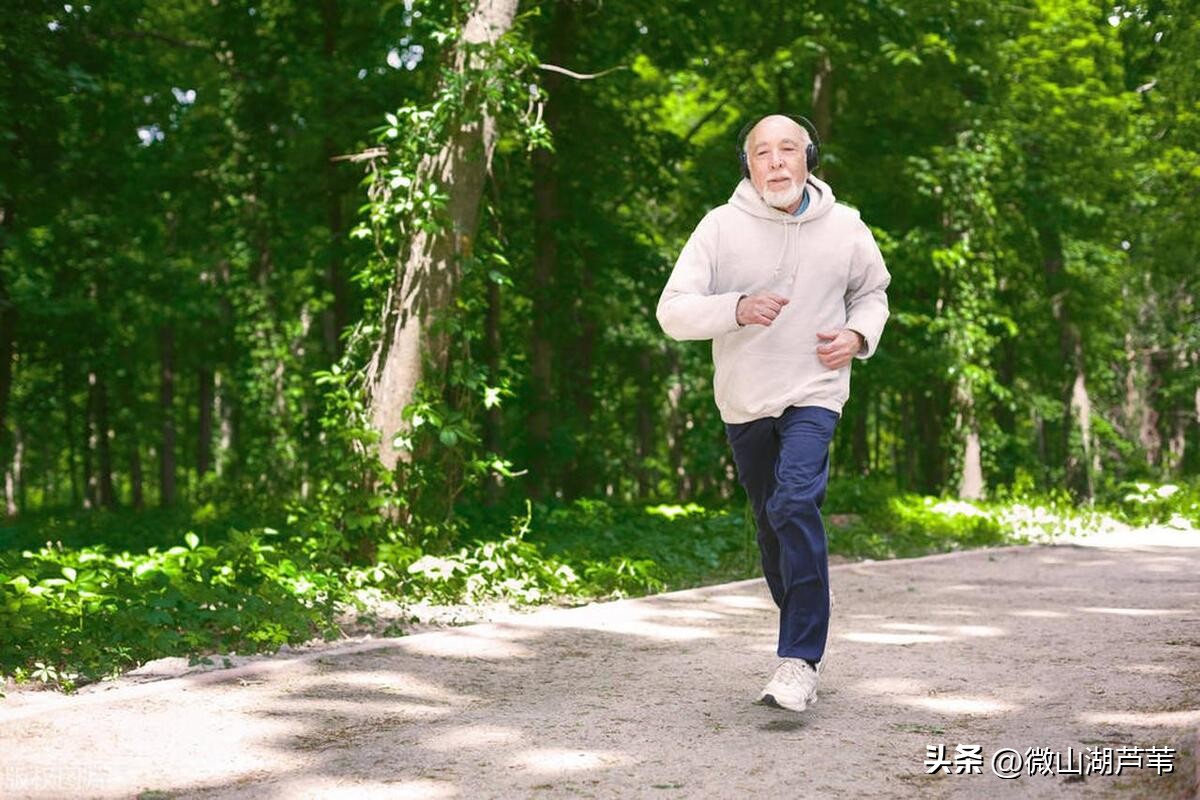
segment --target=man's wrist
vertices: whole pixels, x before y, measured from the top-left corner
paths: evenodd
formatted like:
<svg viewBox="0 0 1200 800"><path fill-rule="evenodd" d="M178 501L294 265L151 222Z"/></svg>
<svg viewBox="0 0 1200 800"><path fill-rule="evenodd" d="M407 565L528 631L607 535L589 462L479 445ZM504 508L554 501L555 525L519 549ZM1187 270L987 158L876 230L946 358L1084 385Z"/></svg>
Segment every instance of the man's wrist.
<svg viewBox="0 0 1200 800"><path fill-rule="evenodd" d="M740 303L748 296L742 293L735 304L735 321L739 327L744 327L745 325L740 318Z"/></svg>
<svg viewBox="0 0 1200 800"><path fill-rule="evenodd" d="M853 329L848 328L846 329L855 334L858 338L859 342L859 353L866 348L867 344L865 336L860 332Z"/></svg>

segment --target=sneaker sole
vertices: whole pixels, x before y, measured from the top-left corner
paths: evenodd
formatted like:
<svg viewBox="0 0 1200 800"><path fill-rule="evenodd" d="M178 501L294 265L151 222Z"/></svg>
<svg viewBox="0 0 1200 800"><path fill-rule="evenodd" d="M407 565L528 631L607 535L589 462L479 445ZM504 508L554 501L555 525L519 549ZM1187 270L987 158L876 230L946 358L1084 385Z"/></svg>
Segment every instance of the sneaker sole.
<svg viewBox="0 0 1200 800"><path fill-rule="evenodd" d="M778 709L799 712L806 710L816 704L818 699L816 695L812 695L807 699L804 707L798 709L783 705L776 700L774 696L770 694L765 694L758 700L759 704Z"/></svg>

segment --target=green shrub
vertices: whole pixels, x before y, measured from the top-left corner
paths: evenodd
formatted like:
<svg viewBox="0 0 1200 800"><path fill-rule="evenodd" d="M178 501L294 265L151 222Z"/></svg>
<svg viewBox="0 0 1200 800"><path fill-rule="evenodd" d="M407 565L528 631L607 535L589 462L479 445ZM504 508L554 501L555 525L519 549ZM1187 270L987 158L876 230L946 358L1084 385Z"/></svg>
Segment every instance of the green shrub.
<svg viewBox="0 0 1200 800"><path fill-rule="evenodd" d="M231 531L227 541L217 546L201 545L195 533L186 535L186 544L160 552L156 547L143 554L110 554L103 545L75 550L55 545L0 558L0 674L15 674L39 663L53 667L58 675L79 675L88 680L112 674L132 664L160 657L208 651L269 652L288 642L301 642L321 633L331 634L336 601L345 597L341 583L326 572L303 567L276 547L276 531L262 529L249 532Z"/></svg>
<svg viewBox="0 0 1200 800"><path fill-rule="evenodd" d="M960 501L908 494L890 497L883 505L866 508L846 527L829 526L829 551L847 556L873 558L915 557L923 554L970 548L1008 544L1015 540L992 511L983 506Z"/></svg>
<svg viewBox="0 0 1200 800"><path fill-rule="evenodd" d="M1194 526L1200 526L1200 486L1196 485L1167 483L1159 485L1141 481L1118 484L1113 496L1106 498L1108 506L1124 520L1139 525L1185 521Z"/></svg>

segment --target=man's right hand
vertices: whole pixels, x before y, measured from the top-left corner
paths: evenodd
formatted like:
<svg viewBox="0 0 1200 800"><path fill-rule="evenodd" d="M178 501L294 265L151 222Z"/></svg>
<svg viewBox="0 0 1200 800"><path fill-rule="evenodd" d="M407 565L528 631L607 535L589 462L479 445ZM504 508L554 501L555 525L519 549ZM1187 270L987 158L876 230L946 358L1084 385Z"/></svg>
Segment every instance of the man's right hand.
<svg viewBox="0 0 1200 800"><path fill-rule="evenodd" d="M783 306L789 303L789 299L780 295L768 292L763 294L747 295L739 300L736 309L736 321L741 325L757 324L769 327L779 314Z"/></svg>

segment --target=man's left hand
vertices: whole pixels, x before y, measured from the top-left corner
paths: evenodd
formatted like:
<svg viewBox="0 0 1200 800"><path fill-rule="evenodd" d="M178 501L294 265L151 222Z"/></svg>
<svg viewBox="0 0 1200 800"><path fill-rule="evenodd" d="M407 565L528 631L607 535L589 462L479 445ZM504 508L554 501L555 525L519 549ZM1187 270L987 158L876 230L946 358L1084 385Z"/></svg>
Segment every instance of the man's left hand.
<svg viewBox="0 0 1200 800"><path fill-rule="evenodd" d="M860 351L865 341L859 332L848 329L843 329L839 331L818 332L816 337L825 342L816 348L820 362L828 369L837 370L847 366Z"/></svg>

